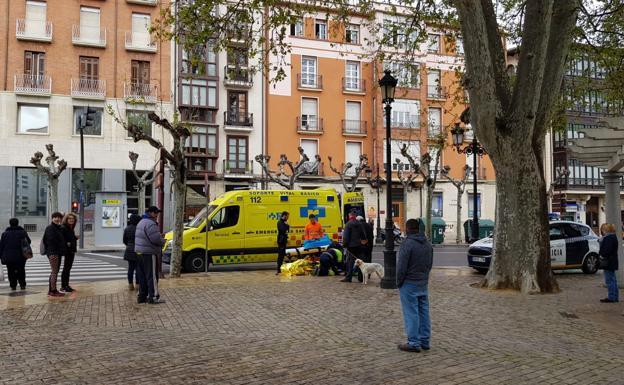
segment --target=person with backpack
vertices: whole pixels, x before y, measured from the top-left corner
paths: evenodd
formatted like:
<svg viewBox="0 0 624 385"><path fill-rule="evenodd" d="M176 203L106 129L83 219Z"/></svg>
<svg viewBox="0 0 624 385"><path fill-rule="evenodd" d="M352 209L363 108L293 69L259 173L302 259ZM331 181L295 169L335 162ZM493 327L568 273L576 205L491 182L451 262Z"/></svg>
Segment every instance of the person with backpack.
<svg viewBox="0 0 624 385"><path fill-rule="evenodd" d="M277 238L278 252L277 267L277 271L276 275L279 275L281 272L281 267L283 263L286 253L286 248L288 240L288 234L290 227L287 222L289 217L289 213L285 210L281 215L279 220L277 224L277 229L278 233Z"/></svg>
<svg viewBox="0 0 624 385"><path fill-rule="evenodd" d="M59 212L55 212L51 215L52 220L51 224L46 227L41 243L42 249L41 254L47 255L51 269L49 280L49 287L48 296L53 297L61 297L65 295L57 290L57 282L61 259L66 251L66 245L61 226L63 218L63 214Z"/></svg>
<svg viewBox="0 0 624 385"><path fill-rule="evenodd" d="M9 221L9 226L2 234L0 238L0 257L1 263L7 266L8 277L11 290L16 290L18 282L21 290L26 290L26 285L25 266L27 258L24 254L25 245L30 245L31 241L26 231L20 226L17 218L11 218ZM33 256L31 251L30 256Z"/></svg>
<svg viewBox="0 0 624 385"><path fill-rule="evenodd" d="M347 248L346 268L347 272L345 277L340 282L352 282L352 278L354 271L354 264L356 259L362 259L363 251L367 243L365 231L361 223L357 219L357 213L351 212L349 216L349 220L346 225L343 232L343 245ZM358 270L358 278L359 282L363 282L363 274Z"/></svg>
<svg viewBox="0 0 624 385"><path fill-rule="evenodd" d="M150 206L146 211L142 218L137 225L135 233L135 252L137 256L137 271L139 278L139 283L138 304L146 303L154 304L159 302L158 281L158 266L159 256L164 245L164 240L159 231L157 220L158 215L161 211L157 206Z"/></svg>
<svg viewBox="0 0 624 385"><path fill-rule="evenodd" d="M128 262L128 271L127 276L130 290L135 290L134 282L139 285L137 269L137 256L135 250L135 240L136 228L141 219L139 215L132 213L128 221L128 226L124 229L123 242L126 246L123 258Z"/></svg>
<svg viewBox="0 0 624 385"><path fill-rule="evenodd" d="M63 270L61 276L61 291L66 293L75 291L69 284L70 272L74 262L75 254L77 251L77 241L79 237L75 233L75 227L77 223L77 217L74 213L69 213L64 216L61 228L66 245L66 251L64 257Z"/></svg>

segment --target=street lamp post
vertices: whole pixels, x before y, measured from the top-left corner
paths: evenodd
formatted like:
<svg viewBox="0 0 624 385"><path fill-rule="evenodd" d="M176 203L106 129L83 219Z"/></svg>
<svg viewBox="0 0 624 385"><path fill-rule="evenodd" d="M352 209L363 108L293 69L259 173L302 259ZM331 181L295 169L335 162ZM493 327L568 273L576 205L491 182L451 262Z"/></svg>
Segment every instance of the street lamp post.
<svg viewBox="0 0 624 385"><path fill-rule="evenodd" d="M396 289L396 253L394 249L394 235L393 233L394 225L392 217L392 179L391 134L391 116L392 104L397 83L397 79L392 76L390 70L384 70L385 74L379 81L382 97L382 103L384 103L386 130L386 168L385 166L387 184L386 193L386 214L385 231L386 235L384 253L384 269L385 273L380 285L384 289Z"/></svg>
<svg viewBox="0 0 624 385"><path fill-rule="evenodd" d="M462 148L465 129L461 128L460 124L457 123L452 131L453 143L458 153L462 153L468 155L473 155L473 216L471 230L471 236L469 240L471 243L477 241L479 238L478 198L477 185L477 174L478 170L477 157L481 157L487 153L481 144L477 140L476 135L473 135L472 142Z"/></svg>
<svg viewBox="0 0 624 385"><path fill-rule="evenodd" d="M370 186L376 190L377 200L377 206L376 213L377 217L376 222L376 234L375 243L379 244L383 242L381 225L380 208L380 191L382 184L386 182L381 177L379 171L379 165L376 165L376 174L375 178L372 178L372 169L367 167L366 172L367 181Z"/></svg>

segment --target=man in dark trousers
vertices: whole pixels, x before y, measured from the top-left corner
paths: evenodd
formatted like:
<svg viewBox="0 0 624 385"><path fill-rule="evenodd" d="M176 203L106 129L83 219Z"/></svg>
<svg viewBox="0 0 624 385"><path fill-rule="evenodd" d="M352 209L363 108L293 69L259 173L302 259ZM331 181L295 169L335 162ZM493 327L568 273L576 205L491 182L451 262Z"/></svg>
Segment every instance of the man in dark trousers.
<svg viewBox="0 0 624 385"><path fill-rule="evenodd" d="M356 213L352 212L349 216L349 220L346 225L343 232L343 246L347 249L346 268L347 273L345 277L340 282L352 282L353 270L355 259L362 259L364 245L366 247L366 236L362 224L357 219ZM358 274L358 280L362 283L363 277L360 271Z"/></svg>
<svg viewBox="0 0 624 385"><path fill-rule="evenodd" d="M429 274L432 268L433 250L431 244L423 234L419 234L419 222L415 219L409 219L406 223L407 236L399 248L396 278L399 290L407 339L407 343L397 345L400 350L410 352L418 352L422 350L429 350L431 329L429 313L428 290Z"/></svg>
<svg viewBox="0 0 624 385"><path fill-rule="evenodd" d="M278 233L277 238L278 251L277 268L277 275L281 273L281 267L285 258L287 242L288 242L288 233L290 227L287 222L289 217L289 213L285 210L281 215L279 220L277 224L277 229Z"/></svg>
<svg viewBox="0 0 624 385"><path fill-rule="evenodd" d="M161 253L164 241L159 231L157 220L158 215L161 211L157 206L151 206L146 211L136 228L135 235L135 250L137 257L137 274L140 278L139 283L138 303L159 303L158 282L158 268L157 264L159 254Z"/></svg>
<svg viewBox="0 0 624 385"><path fill-rule="evenodd" d="M361 223L365 233L367 243L363 247L363 251L362 260L367 263L372 263L372 255L374 243L374 232L373 228L371 224L366 222L362 216L357 216L357 220Z"/></svg>

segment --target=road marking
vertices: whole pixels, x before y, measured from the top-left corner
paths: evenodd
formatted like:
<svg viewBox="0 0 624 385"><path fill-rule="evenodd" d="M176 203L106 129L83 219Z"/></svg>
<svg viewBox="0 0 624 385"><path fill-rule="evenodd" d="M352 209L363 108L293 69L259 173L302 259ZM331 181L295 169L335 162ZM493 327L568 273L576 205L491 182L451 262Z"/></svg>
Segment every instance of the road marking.
<svg viewBox="0 0 624 385"><path fill-rule="evenodd" d="M119 259L123 260L124 259L123 256L118 256L105 254L95 253L82 253L85 255L90 255L104 257L108 258Z"/></svg>

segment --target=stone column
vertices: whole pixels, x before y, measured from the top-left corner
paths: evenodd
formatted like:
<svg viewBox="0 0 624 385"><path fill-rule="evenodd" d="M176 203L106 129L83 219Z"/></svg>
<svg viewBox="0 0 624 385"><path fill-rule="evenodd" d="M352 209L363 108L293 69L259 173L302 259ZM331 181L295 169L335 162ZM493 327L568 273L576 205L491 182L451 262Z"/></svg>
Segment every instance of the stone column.
<svg viewBox="0 0 624 385"><path fill-rule="evenodd" d="M620 245L618 252L619 269L617 273L617 278L619 287L624 287L624 255L622 247L622 228L621 211L620 188L620 181L624 173L616 172L606 172L602 174L605 181L605 206L606 222L615 225L616 233Z"/></svg>

